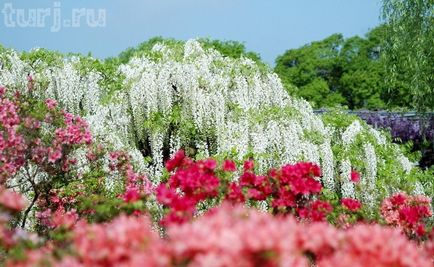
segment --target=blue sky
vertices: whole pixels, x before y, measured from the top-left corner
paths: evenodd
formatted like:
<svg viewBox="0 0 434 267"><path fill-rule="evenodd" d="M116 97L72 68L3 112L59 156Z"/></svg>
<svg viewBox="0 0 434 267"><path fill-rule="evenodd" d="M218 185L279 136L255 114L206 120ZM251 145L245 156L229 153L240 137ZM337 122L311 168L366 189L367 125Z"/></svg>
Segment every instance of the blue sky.
<svg viewBox="0 0 434 267"><path fill-rule="evenodd" d="M171 37L182 40L198 37L207 37L224 40L235 40L244 42L248 49L259 53L267 63L273 64L276 57L288 49L299 47L307 43L324 38L334 33L343 33L346 37L354 35L363 35L370 29L379 24L380 0L93 0L61 0L57 1L39 0L0 0L0 25L0 44L20 50L28 50L35 47L41 47L66 52L92 53L96 57L103 58L116 55L123 50L155 36ZM88 11L104 9L106 13L105 27L90 27L83 17L79 28L65 27L53 33L55 11L60 11L62 21L70 19L74 8L84 8ZM50 15L45 18L45 26L40 28L29 26L17 26L17 13L11 14L11 4L13 10L21 9L24 13L25 19L29 19L29 13L37 9L50 9ZM11 22L15 22L15 26L11 27Z"/></svg>

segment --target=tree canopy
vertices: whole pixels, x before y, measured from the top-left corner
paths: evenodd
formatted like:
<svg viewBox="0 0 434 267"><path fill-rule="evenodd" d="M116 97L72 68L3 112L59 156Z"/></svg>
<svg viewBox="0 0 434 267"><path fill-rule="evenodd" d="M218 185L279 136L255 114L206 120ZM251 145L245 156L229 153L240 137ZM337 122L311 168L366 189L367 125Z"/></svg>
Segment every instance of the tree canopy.
<svg viewBox="0 0 434 267"><path fill-rule="evenodd" d="M412 99L413 106L420 111L434 110L434 0L383 0L383 8L382 12L383 18L389 26L386 36L384 54L390 87L389 90L395 91L396 84L406 88Z"/></svg>
<svg viewBox="0 0 434 267"><path fill-rule="evenodd" d="M298 49L289 50L277 58L275 70L280 77L290 93L306 98L316 107L327 107L339 105L345 105L352 109L368 108L373 109L382 109L388 106L398 106L402 103L390 101L384 79L384 63L381 55L386 27L384 25L373 29L364 38L357 36L345 39L341 34L334 34L320 41L313 42ZM408 101L403 104L408 106Z"/></svg>

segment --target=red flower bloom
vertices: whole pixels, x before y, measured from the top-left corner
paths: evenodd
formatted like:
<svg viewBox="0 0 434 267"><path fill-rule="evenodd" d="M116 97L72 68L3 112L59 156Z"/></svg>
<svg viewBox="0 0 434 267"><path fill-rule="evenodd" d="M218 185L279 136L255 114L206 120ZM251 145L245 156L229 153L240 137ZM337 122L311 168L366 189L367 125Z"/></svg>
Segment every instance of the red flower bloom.
<svg viewBox="0 0 434 267"><path fill-rule="evenodd" d="M226 197L226 199L231 201L234 202L244 202L245 200L245 198L241 190L241 188L235 183L233 182L229 184L229 188L228 193Z"/></svg>
<svg viewBox="0 0 434 267"><path fill-rule="evenodd" d="M216 160L210 159L206 159L208 160L203 161L204 167L207 169L212 171L216 168L217 164Z"/></svg>
<svg viewBox="0 0 434 267"><path fill-rule="evenodd" d="M156 197L159 202L165 205L170 205L175 198L177 198L177 196L176 192L172 189L167 188L165 184L160 184L156 189Z"/></svg>
<svg viewBox="0 0 434 267"><path fill-rule="evenodd" d="M236 171L236 165L234 161L230 160L225 160L223 164L223 170L227 172L232 172Z"/></svg>
<svg viewBox="0 0 434 267"><path fill-rule="evenodd" d="M252 160L249 160L245 161L243 166L244 170L244 171L248 171L253 169L254 167L254 161Z"/></svg>
<svg viewBox="0 0 434 267"><path fill-rule="evenodd" d="M357 171L353 170L351 172L351 177L350 177L352 182L357 183L360 181L360 175Z"/></svg>
<svg viewBox="0 0 434 267"><path fill-rule="evenodd" d="M252 188L248 190L248 194L249 198L254 199L252 200L257 200L259 201L264 200L266 199L266 195L260 191L254 188Z"/></svg>
<svg viewBox="0 0 434 267"><path fill-rule="evenodd" d="M325 201L317 200L313 202L306 208L301 208L297 209L298 214L302 219L306 219L310 221L318 222L325 221L326 217L326 215L332 212L333 208L329 202Z"/></svg>
<svg viewBox="0 0 434 267"><path fill-rule="evenodd" d="M292 192L281 187L278 192L278 198L275 198L272 203L272 206L275 208L291 207L295 206L296 202L296 198L294 194Z"/></svg>
<svg viewBox="0 0 434 267"><path fill-rule="evenodd" d="M170 172L174 170L176 168L180 167L185 157L185 153L183 150L179 150L179 151L175 153L174 157L166 162L166 169Z"/></svg>
<svg viewBox="0 0 434 267"><path fill-rule="evenodd" d="M315 210L321 211L327 213L329 213L333 211L333 207L332 206L329 202L325 201L317 200L312 203L312 208Z"/></svg>
<svg viewBox="0 0 434 267"><path fill-rule="evenodd" d="M242 174L239 180L239 185L242 186L253 186L256 179L256 175L254 173L250 172L246 172Z"/></svg>
<svg viewBox="0 0 434 267"><path fill-rule="evenodd" d="M416 231L415 231L418 236L420 237L425 235L426 234L426 230L424 225L423 224L419 224L416 229Z"/></svg>
<svg viewBox="0 0 434 267"><path fill-rule="evenodd" d="M342 205L346 208L351 211L356 211L360 209L362 205L361 204L358 200L349 198L343 198L341 201Z"/></svg>
<svg viewBox="0 0 434 267"><path fill-rule="evenodd" d="M415 225L420 219L422 214L420 212L417 206L411 207L413 206L405 206L399 209L399 215L401 220L406 222L410 224L411 225Z"/></svg>
<svg viewBox="0 0 434 267"><path fill-rule="evenodd" d="M133 187L130 188L129 187L123 195L123 200L128 203L135 202L139 200L140 200L141 197L139 192L138 192L137 188Z"/></svg>
<svg viewBox="0 0 434 267"><path fill-rule="evenodd" d="M391 203L396 206L402 205L405 204L406 200L407 200L407 196L406 195L402 193L400 193L393 195L390 199Z"/></svg>

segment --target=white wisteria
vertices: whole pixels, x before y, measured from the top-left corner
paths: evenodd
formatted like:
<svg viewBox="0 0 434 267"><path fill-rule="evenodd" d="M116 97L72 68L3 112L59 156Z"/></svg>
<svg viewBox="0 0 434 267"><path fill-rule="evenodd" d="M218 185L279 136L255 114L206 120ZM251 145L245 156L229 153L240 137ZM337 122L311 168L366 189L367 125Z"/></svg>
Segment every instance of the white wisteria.
<svg viewBox="0 0 434 267"><path fill-rule="evenodd" d="M213 49L204 49L198 41L190 40L176 47L158 43L147 56L133 58L127 63L119 66L118 72L124 77L122 87L110 95L110 101L102 101L108 90L100 85L104 75L93 69L83 74L80 70L80 57L64 58L62 64L44 67L40 72L21 59L18 54L12 51L4 52L0 57L0 85L26 88L28 74L34 75L36 82L43 81L47 84L39 97L57 99L60 105L69 112L81 115L87 120L95 137L117 149L128 149L138 168L149 175L153 183L158 183L164 166L164 157L171 155L179 148L192 149L197 155L208 156L236 151L238 161L253 153L259 170L264 171L269 168L302 160L314 162L321 165L324 185L327 189L335 190L346 197L356 197L354 183L350 181L351 170L356 169L362 173L362 185L373 191L378 177L390 179L379 171L386 161L382 158L400 154L400 158L388 159L397 161L405 173L410 173L413 167L396 146L391 146L382 134L357 120L345 127L326 125L319 116L314 114L312 108L308 102L290 97L282 85L278 76L247 58L236 59L223 56ZM360 135L363 143L362 147L355 144ZM377 146L385 153L376 153Z"/></svg>
<svg viewBox="0 0 434 267"><path fill-rule="evenodd" d="M374 147L371 143L366 143L363 147L365 155L365 161L366 165L365 172L362 176L362 183L364 187L363 194L363 198L365 203L371 207L376 203L374 203L376 191L377 165L377 158Z"/></svg>
<svg viewBox="0 0 434 267"><path fill-rule="evenodd" d="M341 181L341 191L342 197L347 198L355 198L355 192L354 183L352 183L351 178L351 173L352 169L351 166L351 162L347 159L346 159L341 162L340 167L341 177L340 175Z"/></svg>
<svg viewBox="0 0 434 267"><path fill-rule="evenodd" d="M331 142L330 139L326 139L326 140L320 147L321 158L322 160L321 162L323 181L325 188L329 189L330 190L335 190L334 167L334 158L333 153L330 142Z"/></svg>
<svg viewBox="0 0 434 267"><path fill-rule="evenodd" d="M355 120L342 134L342 140L344 145L349 145L355 141L355 139L359 133L361 133L363 129L359 121Z"/></svg>

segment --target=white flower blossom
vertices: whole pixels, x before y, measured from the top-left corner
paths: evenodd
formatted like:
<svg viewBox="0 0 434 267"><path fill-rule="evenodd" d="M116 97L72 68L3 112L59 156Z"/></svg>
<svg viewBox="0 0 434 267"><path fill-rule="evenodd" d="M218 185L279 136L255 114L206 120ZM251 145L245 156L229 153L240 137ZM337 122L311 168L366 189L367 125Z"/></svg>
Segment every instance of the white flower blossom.
<svg viewBox="0 0 434 267"><path fill-rule="evenodd" d="M331 148L330 140L328 139L320 146L320 150L322 162L321 161L322 180L325 187L326 188L333 191L335 189L334 170L334 159L333 152Z"/></svg>
<svg viewBox="0 0 434 267"><path fill-rule="evenodd" d="M344 145L348 145L354 142L354 141L356 137L363 129L359 121L357 120L355 120L351 125L347 127L347 128L342 134L342 141Z"/></svg>
<svg viewBox="0 0 434 267"><path fill-rule="evenodd" d="M352 172L351 162L347 159L346 159L341 162L340 168L341 176L341 189L342 197L345 198L355 198L355 193L354 184L351 180L351 170Z"/></svg>
<svg viewBox="0 0 434 267"><path fill-rule="evenodd" d="M414 166L414 163L410 162L410 160L406 157L404 155L400 154L397 158L398 161L401 165L403 169L406 173L410 173Z"/></svg>

